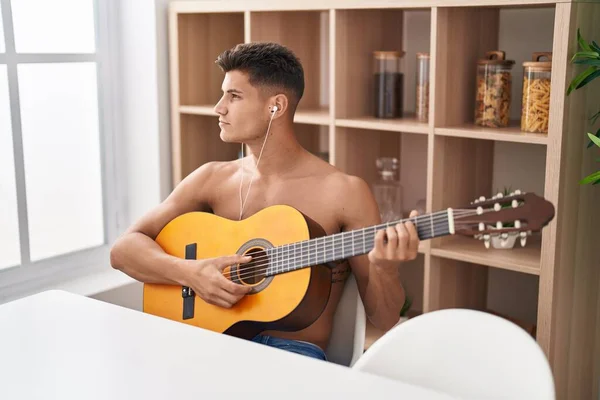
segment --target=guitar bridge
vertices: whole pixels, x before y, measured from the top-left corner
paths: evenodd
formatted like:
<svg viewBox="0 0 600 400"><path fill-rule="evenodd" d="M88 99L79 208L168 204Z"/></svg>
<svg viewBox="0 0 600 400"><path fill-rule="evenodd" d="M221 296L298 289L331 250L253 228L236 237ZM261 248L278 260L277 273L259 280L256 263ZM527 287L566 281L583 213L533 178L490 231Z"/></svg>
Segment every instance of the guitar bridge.
<svg viewBox="0 0 600 400"><path fill-rule="evenodd" d="M183 320L190 319L194 317L195 296L195 292L190 288L186 286L182 286L183 310ZM185 254L185 259L195 260L197 251L197 243L186 245Z"/></svg>

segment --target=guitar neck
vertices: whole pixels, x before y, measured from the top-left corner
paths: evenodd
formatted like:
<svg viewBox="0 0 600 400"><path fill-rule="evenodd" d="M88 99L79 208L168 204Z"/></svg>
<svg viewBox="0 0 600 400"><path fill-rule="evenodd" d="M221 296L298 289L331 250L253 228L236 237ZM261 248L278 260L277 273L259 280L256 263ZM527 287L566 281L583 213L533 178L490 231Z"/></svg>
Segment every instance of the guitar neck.
<svg viewBox="0 0 600 400"><path fill-rule="evenodd" d="M366 254L374 248L375 236L378 231L402 222L412 221L415 226L420 240L422 241L455 233L452 209L448 210L381 224L356 230L321 237L284 245L269 249L265 252L269 258L269 264L266 275L269 276L327 263L343 260L350 257Z"/></svg>

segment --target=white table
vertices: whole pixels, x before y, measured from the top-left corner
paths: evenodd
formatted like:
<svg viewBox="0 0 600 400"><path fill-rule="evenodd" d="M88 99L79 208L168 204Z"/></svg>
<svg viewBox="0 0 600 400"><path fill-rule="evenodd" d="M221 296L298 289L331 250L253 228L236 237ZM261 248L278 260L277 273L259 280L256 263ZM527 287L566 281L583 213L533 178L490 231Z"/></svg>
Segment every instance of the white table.
<svg viewBox="0 0 600 400"><path fill-rule="evenodd" d="M228 397L277 398L330 399L352 394L377 398L412 399L448 399L446 395L423 388L361 372L352 369L209 331L62 291L49 291L0 305L0 400L23 399L207 399Z"/></svg>

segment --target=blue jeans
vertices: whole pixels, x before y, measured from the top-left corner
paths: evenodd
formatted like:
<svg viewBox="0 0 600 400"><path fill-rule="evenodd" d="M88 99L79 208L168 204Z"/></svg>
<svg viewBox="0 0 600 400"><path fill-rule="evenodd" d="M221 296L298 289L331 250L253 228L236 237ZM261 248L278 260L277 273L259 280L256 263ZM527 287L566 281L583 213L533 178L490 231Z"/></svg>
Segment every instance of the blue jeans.
<svg viewBox="0 0 600 400"><path fill-rule="evenodd" d="M292 352L318 359L327 361L326 355L322 349L316 345L308 342L286 339L265 335L259 334L252 339L252 341L258 343Z"/></svg>

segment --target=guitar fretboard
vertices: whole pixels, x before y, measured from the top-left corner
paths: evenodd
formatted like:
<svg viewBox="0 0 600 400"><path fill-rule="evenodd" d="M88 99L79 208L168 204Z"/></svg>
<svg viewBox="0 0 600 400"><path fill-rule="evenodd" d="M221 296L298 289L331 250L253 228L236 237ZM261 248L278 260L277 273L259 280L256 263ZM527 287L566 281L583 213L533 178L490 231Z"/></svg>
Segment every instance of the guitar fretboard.
<svg viewBox="0 0 600 400"><path fill-rule="evenodd" d="M293 271L299 269L345 259L349 257L366 254L374 248L375 242L375 236L378 231L401 222L412 221L416 228L420 241L450 234L450 223L448 213L445 211L386 223L361 229L321 237L284 245L266 250L269 262L266 271L267 276Z"/></svg>

